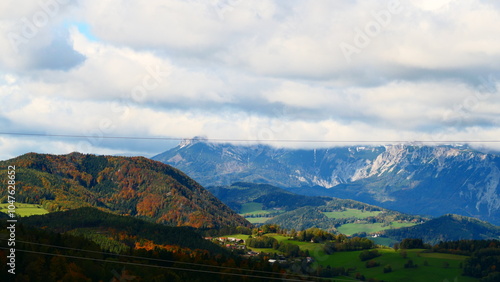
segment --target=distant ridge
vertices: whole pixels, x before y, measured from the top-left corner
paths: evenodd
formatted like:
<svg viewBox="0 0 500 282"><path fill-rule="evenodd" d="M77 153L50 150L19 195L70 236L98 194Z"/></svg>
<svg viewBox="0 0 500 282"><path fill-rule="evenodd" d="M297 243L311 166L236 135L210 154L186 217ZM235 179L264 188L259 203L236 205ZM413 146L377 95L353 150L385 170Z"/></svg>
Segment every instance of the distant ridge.
<svg viewBox="0 0 500 282"><path fill-rule="evenodd" d="M491 224L474 218L466 217L452 214L449 214L433 219L422 224L410 227L406 227L397 229L386 230L382 232L383 235L399 241L406 238L421 238L425 243L434 244L447 241L468 240L472 239L476 240L495 239L500 239L500 227Z"/></svg>
<svg viewBox="0 0 500 282"><path fill-rule="evenodd" d="M496 154L479 152L464 146L420 146L406 145L339 147L320 149L280 149L263 145L245 146L210 142L202 138L195 138L152 158L182 170L204 186L226 186L236 182L266 183L287 189L301 194L330 196L360 201L405 213L438 216L449 213L474 217L500 225L500 156Z"/></svg>

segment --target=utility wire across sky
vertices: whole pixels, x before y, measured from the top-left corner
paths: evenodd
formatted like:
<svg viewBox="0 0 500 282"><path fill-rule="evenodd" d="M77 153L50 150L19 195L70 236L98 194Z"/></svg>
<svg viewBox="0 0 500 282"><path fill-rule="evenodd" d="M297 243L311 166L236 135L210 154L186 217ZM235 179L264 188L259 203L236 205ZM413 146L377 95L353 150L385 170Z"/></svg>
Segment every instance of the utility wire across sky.
<svg viewBox="0 0 500 282"><path fill-rule="evenodd" d="M301 139L246 139L212 138L203 138L202 140L213 142L272 142L295 143L437 143L441 144L456 143L500 143L500 140L323 140ZM20 136L41 137L79 138L115 139L140 140L180 141L194 139L192 138L169 137L125 136L111 136L99 135L101 136L85 135L59 134L27 133L10 132L0 132L0 135Z"/></svg>

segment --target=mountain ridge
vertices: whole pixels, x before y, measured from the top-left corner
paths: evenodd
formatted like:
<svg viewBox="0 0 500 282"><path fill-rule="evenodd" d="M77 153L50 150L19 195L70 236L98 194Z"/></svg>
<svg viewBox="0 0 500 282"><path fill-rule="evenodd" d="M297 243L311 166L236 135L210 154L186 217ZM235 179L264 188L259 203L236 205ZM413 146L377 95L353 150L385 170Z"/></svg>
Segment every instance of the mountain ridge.
<svg viewBox="0 0 500 282"><path fill-rule="evenodd" d="M477 240L500 239L500 227L490 224L490 223L473 218L452 214L447 214L415 226L387 230L381 231L382 235L400 241L406 238L420 238L425 242L431 244L436 244L442 241Z"/></svg>
<svg viewBox="0 0 500 282"><path fill-rule="evenodd" d="M181 169L203 185L208 186L223 186L238 182L266 183L290 190L294 187L302 187L305 194L310 187L316 186L328 188L321 195L352 199L407 213L440 216L447 213L451 213L478 218L500 224L500 155L480 152L464 146L426 146L404 145L337 147L322 149L291 149L275 148L263 145L247 146L216 143L211 143L204 139L193 139L152 158Z"/></svg>
<svg viewBox="0 0 500 282"><path fill-rule="evenodd" d="M77 153L73 153L66 155L56 155L29 153L0 163L0 171L6 172L7 166L16 165L16 201L36 204L40 204L49 211L57 211L92 206L110 212L122 215L130 215L160 223L177 226L190 226L198 228L214 228L224 226L242 226L251 227L250 223L235 213L196 182L179 170L167 165L142 157L126 157L100 156ZM6 201L6 195L1 200Z"/></svg>

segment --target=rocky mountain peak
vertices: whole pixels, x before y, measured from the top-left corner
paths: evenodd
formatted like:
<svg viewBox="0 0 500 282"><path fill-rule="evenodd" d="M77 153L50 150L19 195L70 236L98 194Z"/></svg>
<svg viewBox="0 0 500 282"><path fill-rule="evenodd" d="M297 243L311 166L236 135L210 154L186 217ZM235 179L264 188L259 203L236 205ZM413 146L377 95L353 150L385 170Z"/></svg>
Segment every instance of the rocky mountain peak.
<svg viewBox="0 0 500 282"><path fill-rule="evenodd" d="M228 185L239 181L270 184L284 188L302 187L305 192L307 187L323 187L321 191L324 195L358 200L404 212L437 215L451 213L476 217L494 222L500 222L500 156L496 154L479 152L464 146L443 146L401 145L350 147L337 147L321 149L278 149L267 146L237 146L229 144L213 144L205 140L207 146L201 147L191 146L177 147L153 158L181 169L204 186Z"/></svg>
<svg viewBox="0 0 500 282"><path fill-rule="evenodd" d="M180 148L182 148L199 143L208 143L208 138L205 136L196 136L192 138L187 138L182 140L178 146Z"/></svg>

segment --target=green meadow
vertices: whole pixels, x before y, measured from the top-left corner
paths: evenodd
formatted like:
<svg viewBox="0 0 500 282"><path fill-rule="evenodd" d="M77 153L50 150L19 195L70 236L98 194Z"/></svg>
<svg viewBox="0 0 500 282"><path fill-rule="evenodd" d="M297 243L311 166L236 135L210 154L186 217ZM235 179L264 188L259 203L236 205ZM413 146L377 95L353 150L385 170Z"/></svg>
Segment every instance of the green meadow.
<svg viewBox="0 0 500 282"><path fill-rule="evenodd" d="M16 214L22 217L34 215L41 215L49 213L49 212L40 205L34 204L16 203L14 204L16 208L15 210ZM9 204L7 203L0 203L0 212L7 213L9 212L8 208Z"/></svg>
<svg viewBox="0 0 500 282"><path fill-rule="evenodd" d="M264 223L268 220L272 218L273 217L246 217L245 219L249 221L249 222L253 224L258 223Z"/></svg>
<svg viewBox="0 0 500 282"><path fill-rule="evenodd" d="M345 252L338 252L328 256L323 253L316 254L316 258L317 263L324 266L356 268L353 274L357 272L361 273L367 278L375 278L386 281L456 281L478 281L477 279L461 275L462 271L460 264L468 257L456 255L435 253L422 253L423 250L405 250L407 253L407 258L403 258L400 254L401 250L397 252L392 249L377 249L383 255L374 259L380 266L370 268L366 268L365 263L358 258L361 251ZM417 267L415 268L405 268L404 265L410 258ZM390 264L393 272L383 273L383 267Z"/></svg>
<svg viewBox="0 0 500 282"><path fill-rule="evenodd" d="M383 226L383 223L350 223L342 225L337 228L339 232L343 234L350 235L363 232L370 233L378 232L384 230L394 228L398 228L412 226L416 224L412 223L403 223L393 222L389 224L391 225Z"/></svg>
<svg viewBox="0 0 500 282"><path fill-rule="evenodd" d="M289 239L289 237L276 234L266 234L266 236L273 237L279 241L298 245L303 250L309 250L309 254L316 260L311 266L313 270L319 266L326 267L343 267L352 269L347 277L343 279L354 279L356 273L362 274L366 279L373 278L386 281L403 281L407 282L430 281L452 281L467 282L478 281L478 279L461 275L462 272L461 265L467 257L465 256L437 253L427 253L420 249L400 250L396 251L391 248L381 248L377 249L381 255L373 260L381 264L379 266L371 268L366 268L365 263L358 258L361 251L337 252L328 256L323 249L323 244L319 243L301 242ZM280 253L272 249L250 248L256 252L275 253ZM405 268L404 265L408 260L412 260L417 267L413 268ZM238 234L227 236L243 239L247 239L249 235ZM386 265L391 265L392 272L384 273L383 270ZM407 254L405 259L401 254L404 250Z"/></svg>
<svg viewBox="0 0 500 282"><path fill-rule="evenodd" d="M240 211L239 210L239 215L244 216L247 220L253 224L256 223L265 223L265 222L274 217L266 217L264 216L273 213L277 212L275 211L263 210L263 203L249 202L242 205ZM250 215L252 216L263 215L262 217L247 217Z"/></svg>
<svg viewBox="0 0 500 282"><path fill-rule="evenodd" d="M335 212L322 212L329 218L339 219L348 218L352 218L365 219L365 218L378 216L383 211L365 211L357 209L346 209L345 211Z"/></svg>
<svg viewBox="0 0 500 282"><path fill-rule="evenodd" d="M261 203L250 202L242 205L242 206L239 213L242 214L254 214L252 215L261 214L268 214L269 212L270 211L263 210L263 204Z"/></svg>

